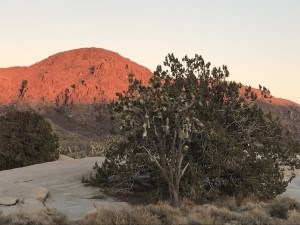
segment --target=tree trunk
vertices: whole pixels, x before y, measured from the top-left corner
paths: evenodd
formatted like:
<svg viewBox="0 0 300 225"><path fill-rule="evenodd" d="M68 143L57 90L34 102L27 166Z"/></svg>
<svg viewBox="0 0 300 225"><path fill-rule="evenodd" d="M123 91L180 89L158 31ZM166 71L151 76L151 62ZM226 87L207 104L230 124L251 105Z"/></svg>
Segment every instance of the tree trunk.
<svg viewBox="0 0 300 225"><path fill-rule="evenodd" d="M173 207L178 207L180 206L179 191L179 185L173 184L169 184L169 190L171 198L171 202Z"/></svg>

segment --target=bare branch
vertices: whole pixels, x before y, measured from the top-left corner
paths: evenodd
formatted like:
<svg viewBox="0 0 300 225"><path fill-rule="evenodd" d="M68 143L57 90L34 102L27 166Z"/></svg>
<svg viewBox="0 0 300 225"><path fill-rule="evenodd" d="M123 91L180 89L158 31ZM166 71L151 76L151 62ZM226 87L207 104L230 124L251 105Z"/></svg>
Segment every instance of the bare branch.
<svg viewBox="0 0 300 225"><path fill-rule="evenodd" d="M181 181L181 179L183 176L185 172L189 165L189 163L187 163L185 167L183 169L180 175L179 181L180 179Z"/></svg>

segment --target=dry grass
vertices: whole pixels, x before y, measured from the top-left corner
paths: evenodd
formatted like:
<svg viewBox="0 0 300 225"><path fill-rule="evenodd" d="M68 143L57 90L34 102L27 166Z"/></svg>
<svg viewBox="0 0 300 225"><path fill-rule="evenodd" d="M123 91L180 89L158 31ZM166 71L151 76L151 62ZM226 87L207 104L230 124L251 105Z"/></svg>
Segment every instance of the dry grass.
<svg viewBox="0 0 300 225"><path fill-rule="evenodd" d="M89 215L83 220L82 225L153 225L160 225L161 223L158 218L157 218L139 207L131 208L127 207L129 208L124 208L119 210L107 209L102 210L96 213Z"/></svg>
<svg viewBox="0 0 300 225"><path fill-rule="evenodd" d="M262 225L283 225L300 224L300 204L294 201L286 198L274 200L268 203L259 202L248 199L240 200L233 198L225 198L211 204L197 205L192 202L185 200L180 208L173 208L166 202L162 202L155 204L122 208L118 210L108 209L104 209L89 215L81 221L74 222L68 221L66 217L54 210L47 210L35 215L15 214L4 218L0 218L0 225L90 225L178 225L205 225L209 224L216 225L222 224L233 225L249 225L253 224ZM282 211L282 208L287 209Z"/></svg>
<svg viewBox="0 0 300 225"><path fill-rule="evenodd" d="M300 212L294 207L295 201L284 199L277 200L270 203L264 203L256 201L250 201L249 199L239 200L232 198L227 198L222 201L214 202L213 204L197 205L189 201L185 201L180 208L173 208L165 202L161 202L157 204L137 207L138 206L133 207L129 210L121 211L109 211L99 212L89 216L85 220L84 225L100 225L104 224L113 225L146 224L181 225L204 225L208 224L217 225L221 224L246 225L256 224L259 225L279 225L300 224ZM288 211L286 219L278 218L278 216L270 216L270 209L277 205L283 203L291 206Z"/></svg>
<svg viewBox="0 0 300 225"><path fill-rule="evenodd" d="M70 224L66 216L54 209L46 209L48 210L43 210L38 213L17 213L4 217L0 217L0 225L70 225Z"/></svg>

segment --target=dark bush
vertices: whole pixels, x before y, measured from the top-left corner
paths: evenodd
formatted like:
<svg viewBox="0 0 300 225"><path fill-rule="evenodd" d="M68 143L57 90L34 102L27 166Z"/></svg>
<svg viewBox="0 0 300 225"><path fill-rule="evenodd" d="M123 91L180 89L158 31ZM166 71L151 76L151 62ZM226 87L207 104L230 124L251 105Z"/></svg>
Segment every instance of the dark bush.
<svg viewBox="0 0 300 225"><path fill-rule="evenodd" d="M289 210L293 210L298 211L300 210L300 203L293 199L287 198L281 198L277 200L275 200L277 201L269 205L269 214L273 217L281 219L288 219L289 215L288 214Z"/></svg>
<svg viewBox="0 0 300 225"><path fill-rule="evenodd" d="M270 206L269 213L272 217L275 217L281 219L287 219L288 217L289 206L288 205L281 202L277 202L279 203L276 203Z"/></svg>
<svg viewBox="0 0 300 225"><path fill-rule="evenodd" d="M42 116L35 112L10 110L4 115L0 116L0 170L10 169L14 168L21 167L43 162L52 161L58 158L58 137L52 133L52 130L50 125Z"/></svg>

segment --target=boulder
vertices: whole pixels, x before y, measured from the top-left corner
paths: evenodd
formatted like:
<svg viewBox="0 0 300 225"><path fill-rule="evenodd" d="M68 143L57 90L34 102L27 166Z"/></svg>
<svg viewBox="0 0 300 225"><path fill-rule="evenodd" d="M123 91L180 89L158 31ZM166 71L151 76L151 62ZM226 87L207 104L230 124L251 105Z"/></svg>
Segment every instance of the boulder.
<svg viewBox="0 0 300 225"><path fill-rule="evenodd" d="M5 206L11 206L17 204L18 200L19 199L15 197L5 196L0 196L0 205Z"/></svg>

